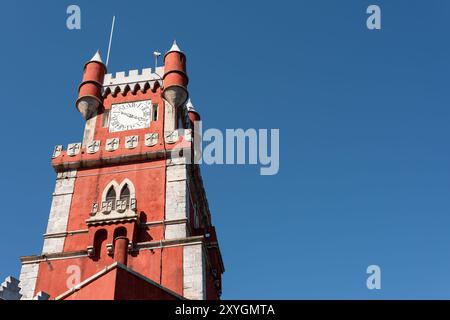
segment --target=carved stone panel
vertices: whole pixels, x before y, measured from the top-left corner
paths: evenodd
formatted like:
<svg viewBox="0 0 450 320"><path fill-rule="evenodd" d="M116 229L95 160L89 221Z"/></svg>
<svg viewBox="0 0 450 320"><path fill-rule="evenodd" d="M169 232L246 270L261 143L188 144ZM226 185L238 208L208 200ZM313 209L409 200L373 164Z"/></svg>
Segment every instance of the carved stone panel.
<svg viewBox="0 0 450 320"><path fill-rule="evenodd" d="M177 130L171 132L169 132L165 134L165 139L167 143L172 144L177 142L179 137L179 134Z"/></svg>
<svg viewBox="0 0 450 320"><path fill-rule="evenodd" d="M128 149L132 149L137 147L138 143L138 136L134 135L135 136L127 136L125 139L125 147Z"/></svg>
<svg viewBox="0 0 450 320"><path fill-rule="evenodd" d="M158 143L159 135L158 133L147 133L149 134L145 134L145 145L149 147L156 145Z"/></svg>
<svg viewBox="0 0 450 320"><path fill-rule="evenodd" d="M59 145L55 146L55 147L53 151L52 158L56 158L56 157L60 156L61 153L63 149L63 146L62 145Z"/></svg>
<svg viewBox="0 0 450 320"><path fill-rule="evenodd" d="M119 145L119 138L110 138L112 139L107 139L106 144L106 150L109 151L114 151L118 149Z"/></svg>
<svg viewBox="0 0 450 320"><path fill-rule="evenodd" d="M103 201L102 204L102 213L107 214L108 214L112 211L113 207L113 201Z"/></svg>
<svg viewBox="0 0 450 320"><path fill-rule="evenodd" d="M73 156L78 155L81 149L81 143L71 143L72 144L69 144L67 149L67 153L69 156Z"/></svg>
<svg viewBox="0 0 450 320"><path fill-rule="evenodd" d="M116 210L119 212L124 212L126 209L128 204L128 200L126 199L121 199L116 201Z"/></svg>
<svg viewBox="0 0 450 320"><path fill-rule="evenodd" d="M100 141L98 140L93 140L95 141L91 141L87 146L87 153L92 154L93 154L99 151L100 145Z"/></svg>
<svg viewBox="0 0 450 320"><path fill-rule="evenodd" d="M130 209L134 211L137 209L137 205L136 200L137 199L134 198L130 199Z"/></svg>

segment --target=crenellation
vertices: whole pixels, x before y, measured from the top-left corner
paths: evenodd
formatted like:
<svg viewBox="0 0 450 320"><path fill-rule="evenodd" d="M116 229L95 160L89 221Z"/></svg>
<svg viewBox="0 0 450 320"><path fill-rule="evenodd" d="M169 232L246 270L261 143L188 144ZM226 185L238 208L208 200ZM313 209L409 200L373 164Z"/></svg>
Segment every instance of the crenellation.
<svg viewBox="0 0 450 320"><path fill-rule="evenodd" d="M141 70L134 69L134 70L116 72L115 74L111 73L105 75L103 82L103 95L104 95L110 92L114 94L114 95L120 92L124 92L128 89L132 90L135 93L139 86L140 90L143 91L148 87L153 90L156 83L162 86L162 76L164 73L164 67L157 67L156 72L152 72L152 68L145 68Z"/></svg>

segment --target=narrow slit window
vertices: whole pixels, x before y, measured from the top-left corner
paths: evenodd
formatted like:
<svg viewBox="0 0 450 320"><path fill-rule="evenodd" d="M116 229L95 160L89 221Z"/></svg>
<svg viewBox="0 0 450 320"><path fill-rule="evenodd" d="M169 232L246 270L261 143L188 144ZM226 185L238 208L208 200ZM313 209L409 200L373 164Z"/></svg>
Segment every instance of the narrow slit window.
<svg viewBox="0 0 450 320"><path fill-rule="evenodd" d="M152 121L157 121L158 115L158 104L154 104L153 106L152 115Z"/></svg>
<svg viewBox="0 0 450 320"><path fill-rule="evenodd" d="M102 127L109 127L110 111L111 110L108 109L104 110L103 114L103 118Z"/></svg>

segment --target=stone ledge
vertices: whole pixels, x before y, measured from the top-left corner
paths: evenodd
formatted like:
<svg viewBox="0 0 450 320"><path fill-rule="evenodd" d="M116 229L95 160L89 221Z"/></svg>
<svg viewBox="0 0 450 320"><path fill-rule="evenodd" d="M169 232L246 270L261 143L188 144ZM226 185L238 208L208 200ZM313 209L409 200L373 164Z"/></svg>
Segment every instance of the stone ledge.
<svg viewBox="0 0 450 320"><path fill-rule="evenodd" d="M148 226L163 225L178 224L183 223L187 223L188 219L186 218L182 218L184 219L169 219L162 221L157 221L141 223L138 225L143 228L144 228Z"/></svg>
<svg viewBox="0 0 450 320"><path fill-rule="evenodd" d="M204 240L204 236L193 236L193 237L174 239L169 239L158 241L145 242L137 243L135 244L135 248L136 250L140 250L160 248L175 246L184 245L203 244Z"/></svg>
<svg viewBox="0 0 450 320"><path fill-rule="evenodd" d="M134 162L140 162L152 160L166 159L171 157L173 153L173 148L168 150L163 150L143 152L134 153L117 155L106 157L101 156L101 157L90 159L79 159L72 161L57 162L53 162L52 165L54 169L57 173L63 172L69 170L84 168L94 168L102 166L109 165L126 164ZM177 150L182 151L182 154L190 152L190 148L186 146L178 148L174 148ZM179 157L184 158L184 155Z"/></svg>
<svg viewBox="0 0 450 320"><path fill-rule="evenodd" d="M54 260L70 258L75 258L87 256L87 250L82 250L80 251L66 252L54 253L39 255L24 256L20 257L20 259L23 265L35 263L39 262L43 262L49 260Z"/></svg>
<svg viewBox="0 0 450 320"><path fill-rule="evenodd" d="M50 233L46 233L43 235L44 239L56 238L65 237L77 234L86 233L88 233L88 229L84 229L82 230L68 231L64 232Z"/></svg>

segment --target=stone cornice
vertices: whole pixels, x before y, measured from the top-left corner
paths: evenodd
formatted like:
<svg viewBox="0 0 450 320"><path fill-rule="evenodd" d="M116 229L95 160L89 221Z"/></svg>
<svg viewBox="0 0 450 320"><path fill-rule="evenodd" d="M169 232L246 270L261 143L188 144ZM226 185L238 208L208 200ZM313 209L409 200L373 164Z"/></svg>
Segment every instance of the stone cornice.
<svg viewBox="0 0 450 320"><path fill-rule="evenodd" d="M159 248L171 247L181 245L204 244L204 236L195 236L191 237L157 241L135 243L134 250L160 249ZM65 252L57 253L53 253L41 255L22 256L20 259L23 264L37 263L47 261L58 260L63 259L84 257L88 257L87 250L82 250L80 251Z"/></svg>
<svg viewBox="0 0 450 320"><path fill-rule="evenodd" d="M172 156L172 150L158 150L156 151L138 152L133 153L112 155L109 156L87 157L80 156L72 159L67 159L67 161L52 161L52 166L56 172L63 172L68 170L88 168L92 168L122 164L126 164L136 162L144 162L153 160L157 160L169 158ZM180 146L179 151L183 150L183 153L190 151L190 142L189 145Z"/></svg>

